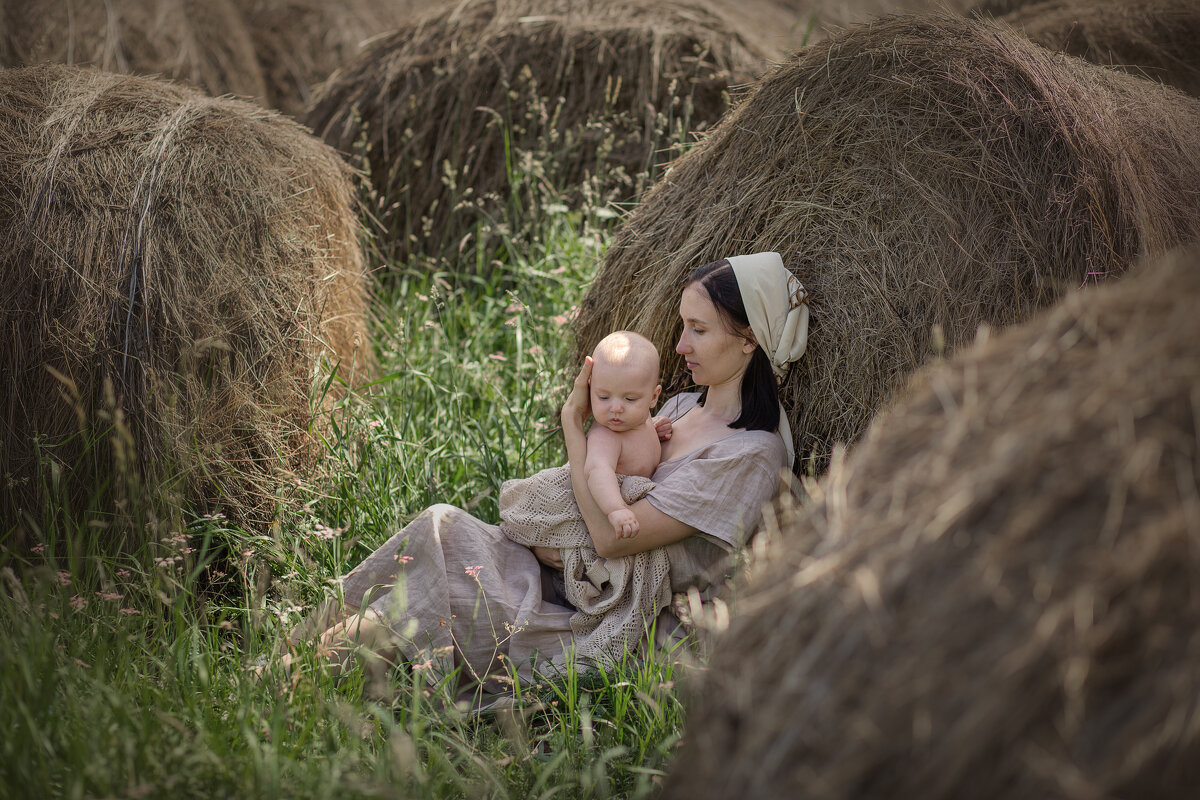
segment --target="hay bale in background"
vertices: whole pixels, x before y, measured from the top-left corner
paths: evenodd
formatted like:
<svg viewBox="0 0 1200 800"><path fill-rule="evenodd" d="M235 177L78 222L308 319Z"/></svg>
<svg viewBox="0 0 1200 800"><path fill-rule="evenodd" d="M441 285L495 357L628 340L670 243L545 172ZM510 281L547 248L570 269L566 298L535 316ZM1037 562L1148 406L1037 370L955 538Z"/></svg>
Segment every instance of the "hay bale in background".
<svg viewBox="0 0 1200 800"><path fill-rule="evenodd" d="M320 0L252 0L244 11L247 27L266 81L268 105L300 119L311 99L312 90L335 70L355 57L364 41L397 28L420 5L414 0L340 0L336 5Z"/></svg>
<svg viewBox="0 0 1200 800"><path fill-rule="evenodd" d="M374 211L387 230L384 248L398 259L413 253L440 254L468 248L476 235L501 240L521 232L499 229L519 218L523 207L540 207L548 186L569 191L595 177L601 197L591 197L591 205L632 197L640 187L636 177L673 156L672 137L708 126L727 109L728 89L766 68L767 54L759 51L702 0L651 3L640 0L464 0L373 42L353 63L335 73L323 87L306 122L332 146L365 159L378 202ZM492 231L475 231L484 222Z"/></svg>
<svg viewBox="0 0 1200 800"><path fill-rule="evenodd" d="M283 471L303 468L316 454L307 433L320 358L341 359L351 382L350 363L370 361L364 321L367 292L348 171L336 154L291 120L238 100L214 99L176 84L70 67L46 66L0 71L0 329L7 345L0 350L0 472L8 481L0 497L2 527L19 526L61 500L86 504L92 496L127 492L108 481L142 481L152 502L169 493L202 508L220 507L242 521L260 522L270 514ZM128 441L113 433L114 418L129 432ZM52 475L64 488L44 492Z"/></svg>
<svg viewBox="0 0 1200 800"><path fill-rule="evenodd" d="M683 280L696 266L723 256L775 249L809 290L812 312L808 352L784 383L781 394L795 433L799 469L822 469L835 442L854 440L910 372L941 349L971 341L980 324L1005 325L1025 319L1071 286L1120 274L1139 253L1158 253L1200 235L1200 103L1161 86L1049 52L1000 24L942 16L889 18L806 49L770 76L654 187L616 235L577 321L577 352L588 353L604 331L638 329L669 353L678 334L677 303ZM686 385L681 363L662 380L672 392Z"/></svg>
<svg viewBox="0 0 1200 800"><path fill-rule="evenodd" d="M815 40L823 39L838 29L873 21L885 15L902 13L963 12L970 6L969 0L778 0L779 3L791 9L794 13L813 18Z"/></svg>
<svg viewBox="0 0 1200 800"><path fill-rule="evenodd" d="M234 0L180 0L170 3L146 0L0 0L0 66L8 67L48 63L91 65L110 72L162 76L189 83L214 95L230 93L262 100L267 90L248 31Z"/></svg>
<svg viewBox="0 0 1200 800"><path fill-rule="evenodd" d="M713 6L720 10L724 16L737 20L740 34L752 36L776 62L781 61L786 53L815 41L822 34L819 28L820 16L815 12L784 0L711 0Z"/></svg>
<svg viewBox="0 0 1200 800"><path fill-rule="evenodd" d="M1031 4L1036 4L1039 0L980 0L967 10L968 15L974 17L999 17Z"/></svg>
<svg viewBox="0 0 1200 800"><path fill-rule="evenodd" d="M903 400L878 420L841 469L832 469L809 505L785 515L760 573L740 592L730 628L716 643L708 671L697 692L664 798L868 798L1193 797L1200 768L1200 428L1200 251L1193 248L1115 284L1072 293L1058 308L921 374Z"/></svg>
<svg viewBox="0 0 1200 800"><path fill-rule="evenodd" d="M1200 96L1200 5L1192 0L1050 0L1024 6L1000 18L1039 44L1101 65L1115 67L1177 88L1194 96Z"/></svg>

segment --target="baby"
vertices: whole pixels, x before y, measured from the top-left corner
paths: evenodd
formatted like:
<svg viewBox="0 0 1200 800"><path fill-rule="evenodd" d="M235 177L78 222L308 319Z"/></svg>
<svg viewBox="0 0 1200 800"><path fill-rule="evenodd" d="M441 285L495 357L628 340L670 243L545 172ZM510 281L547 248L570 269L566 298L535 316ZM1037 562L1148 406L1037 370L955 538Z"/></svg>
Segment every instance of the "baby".
<svg viewBox="0 0 1200 800"><path fill-rule="evenodd" d="M659 356L655 346L642 335L626 331L618 331L603 338L593 351L590 384L591 409L596 422L589 431L585 473L590 491L597 504L607 515L619 539L636 536L639 526L636 517L622 499L616 475L651 476L661 459L661 445L658 431L650 414L660 395L661 386L658 382Z"/></svg>

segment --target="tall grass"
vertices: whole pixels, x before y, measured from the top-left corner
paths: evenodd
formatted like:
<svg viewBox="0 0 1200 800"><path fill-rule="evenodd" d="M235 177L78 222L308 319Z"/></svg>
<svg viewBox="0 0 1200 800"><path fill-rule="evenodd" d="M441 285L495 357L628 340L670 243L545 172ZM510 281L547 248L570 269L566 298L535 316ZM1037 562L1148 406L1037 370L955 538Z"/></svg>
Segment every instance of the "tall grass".
<svg viewBox="0 0 1200 800"><path fill-rule="evenodd" d="M577 212L552 212L534 246L473 275L394 265L376 300L375 344L384 371L376 381L344 393L321 430L326 454L317 474L298 481L269 533L242 531L218 514L184 514L183 523L143 514L151 545L118 558L100 549L86 521L52 520L31 556L0 546L0 796L23 797L633 797L651 794L680 734L681 711L673 689L675 666L662 656L630 660L605 672L568 672L560 680L519 687L519 707L491 714L472 713L445 685L427 683L423 672L394 670L380 679L359 667L335 681L306 646L292 672L277 668L285 634L338 588L335 579L431 502L450 502L495 522L499 483L563 460L555 413L570 376L563 371L570 342L564 329L600 257L606 239L599 220Z"/></svg>

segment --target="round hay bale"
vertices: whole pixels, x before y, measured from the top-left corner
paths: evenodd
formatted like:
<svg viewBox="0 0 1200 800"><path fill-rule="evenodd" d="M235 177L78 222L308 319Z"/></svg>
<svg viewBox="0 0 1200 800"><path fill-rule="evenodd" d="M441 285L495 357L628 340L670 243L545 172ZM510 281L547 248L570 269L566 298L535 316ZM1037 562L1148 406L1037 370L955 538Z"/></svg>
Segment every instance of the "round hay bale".
<svg viewBox="0 0 1200 800"><path fill-rule="evenodd" d="M766 57L702 0L654 3L643 0L465 0L417 20L370 44L354 62L337 71L321 89L305 122L330 144L364 161L375 196L375 213L386 230L382 244L389 255L402 259L411 254L446 254L463 250L475 236L487 243L521 235L512 225L526 207L540 208L550 186L576 201L585 182L600 194L589 198L591 205L632 197L640 187L638 178L673 156L672 137L707 127L727 110L729 86L747 81L766 66Z"/></svg>
<svg viewBox="0 0 1200 800"><path fill-rule="evenodd" d="M776 62L780 61L787 52L810 43L820 35L818 27L820 15L806 8L798 8L784 0L711 0L713 5L725 16L736 20L741 34L750 36Z"/></svg>
<svg viewBox="0 0 1200 800"><path fill-rule="evenodd" d="M708 670L694 696L682 747L663 798L1006 798L1193 797L1200 772L1200 389L1200 251L1193 248L1111 285L1076 291L1050 312L921 373L902 401L878 420L854 451L822 481L807 507L786 510L758 574L740 591L728 632L717 638Z"/></svg>
<svg viewBox="0 0 1200 800"><path fill-rule="evenodd" d="M335 4L317 0L251 0L244 12L247 26L266 82L267 100L269 105L297 118L302 117L312 98L312 90L337 68L351 61L358 53L364 41L397 28L418 6L416 0L342 0Z"/></svg>
<svg viewBox="0 0 1200 800"><path fill-rule="evenodd" d="M967 10L968 15L974 17L999 17L1031 4L1036 4L1039 0L980 0Z"/></svg>
<svg viewBox="0 0 1200 800"><path fill-rule="evenodd" d="M41 518L48 504L67 500L79 506L144 485L145 495L126 498L130 503L174 498L254 524L270 517L285 472L303 469L316 454L308 434L314 389L323 372L321 358L341 361L346 379L371 364L364 323L366 287L349 171L335 153L290 119L241 101L212 98L175 83L55 65L0 71L0 324L7 345L0 350L0 473L7 481L0 495L0 516L5 528Z"/></svg>
<svg viewBox="0 0 1200 800"><path fill-rule="evenodd" d="M8 67L49 63L95 66L106 71L142 75L159 75L191 84L213 95L230 94L260 99L266 96L266 87L248 31L234 0L179 0L169 3L151 0L0 0L0 66Z"/></svg>
<svg viewBox="0 0 1200 800"><path fill-rule="evenodd" d="M649 192L615 237L577 319L577 352L588 353L605 330L636 329L668 353L678 332L677 303L684 278L699 265L728 255L774 249L807 287L812 310L808 351L782 385L781 396L792 423L800 472L822 470L835 442L852 442L910 372L935 354L972 340L980 324L999 326L1021 321L1074 285L1118 275L1142 252L1159 253L1200 233L1200 103L1162 86L1046 51L1002 24L946 16L892 17L807 48L772 74ZM672 392L686 385L682 363L662 381Z"/></svg>
<svg viewBox="0 0 1200 800"><path fill-rule="evenodd" d="M874 21L885 15L902 13L963 12L970 6L970 0L777 0L798 14L811 18L814 25L814 40L824 38L838 29Z"/></svg>
<svg viewBox="0 0 1200 800"><path fill-rule="evenodd" d="M1101 65L1113 67L1172 86L1194 96L1200 96L1200 4L1190 0L1050 0L1024 6L1000 18L1039 44Z"/></svg>

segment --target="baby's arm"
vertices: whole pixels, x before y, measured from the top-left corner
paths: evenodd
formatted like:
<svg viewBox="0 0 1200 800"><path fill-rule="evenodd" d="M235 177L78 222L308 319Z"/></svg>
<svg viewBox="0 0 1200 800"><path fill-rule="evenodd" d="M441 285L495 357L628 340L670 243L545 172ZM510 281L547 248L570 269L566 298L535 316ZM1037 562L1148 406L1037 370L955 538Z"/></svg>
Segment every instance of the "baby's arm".
<svg viewBox="0 0 1200 800"><path fill-rule="evenodd" d="M639 525L636 517L622 499L615 469L621 455L622 445L622 436L596 423L588 434L585 473L589 489L597 505L607 516L615 531L618 538L630 538L637 534Z"/></svg>

